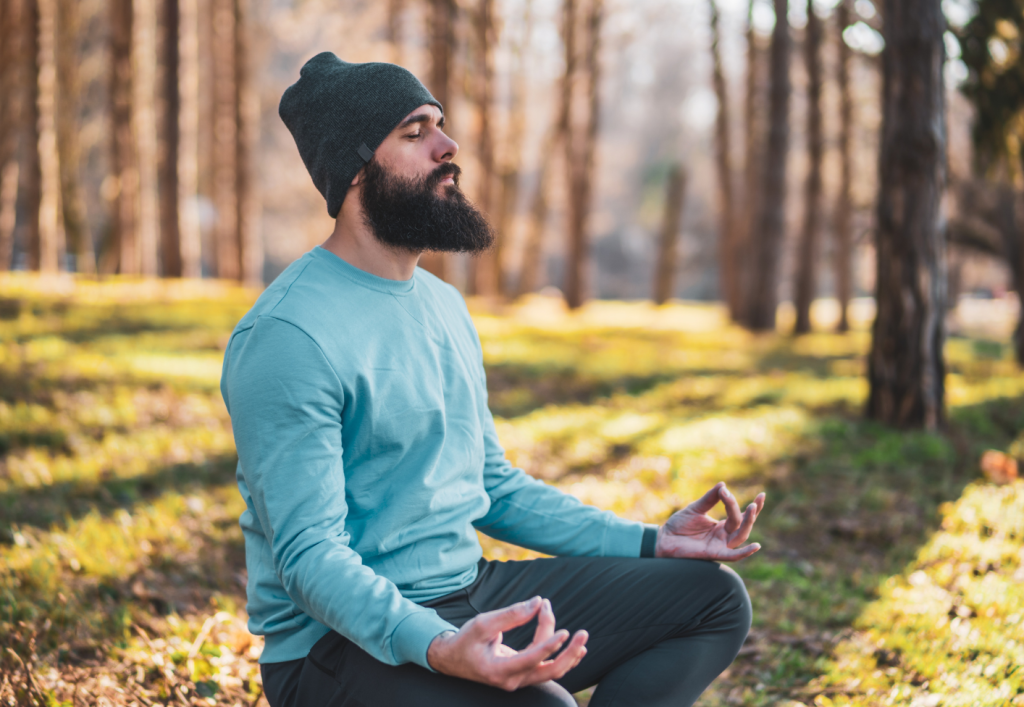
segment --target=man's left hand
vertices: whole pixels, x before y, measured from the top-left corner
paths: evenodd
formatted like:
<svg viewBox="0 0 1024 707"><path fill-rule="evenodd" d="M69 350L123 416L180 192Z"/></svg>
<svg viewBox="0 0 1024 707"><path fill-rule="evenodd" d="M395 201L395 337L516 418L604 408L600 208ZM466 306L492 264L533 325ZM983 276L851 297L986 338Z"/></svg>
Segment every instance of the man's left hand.
<svg viewBox="0 0 1024 707"><path fill-rule="evenodd" d="M719 482L701 498L673 514L658 531L654 557L689 558L722 561L734 561L746 558L758 551L761 546L757 543L745 545L757 516L763 508L765 494L761 493L741 512L738 503L724 482ZM720 502L724 504L727 518L718 522L706 514Z"/></svg>

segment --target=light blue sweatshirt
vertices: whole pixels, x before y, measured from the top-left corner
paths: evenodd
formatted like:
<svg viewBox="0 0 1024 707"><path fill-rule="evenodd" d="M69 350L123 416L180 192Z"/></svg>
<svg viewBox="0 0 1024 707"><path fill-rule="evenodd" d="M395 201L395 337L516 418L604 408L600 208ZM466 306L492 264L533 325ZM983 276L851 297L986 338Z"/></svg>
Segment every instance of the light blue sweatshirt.
<svg viewBox="0 0 1024 707"><path fill-rule="evenodd" d="M323 248L315 248L285 269L235 328L225 354L221 389L231 417L239 459L237 481L247 508L239 520L245 537L249 629L266 637L261 663L301 659L330 627L388 665L412 662L428 668L426 650L436 635L455 628L419 603L465 588L475 580L481 549L474 528L499 539L553 555L639 556L644 526L588 506L509 465L488 409L481 345L462 298L455 289L419 268L408 282L383 279L356 268Z"/></svg>

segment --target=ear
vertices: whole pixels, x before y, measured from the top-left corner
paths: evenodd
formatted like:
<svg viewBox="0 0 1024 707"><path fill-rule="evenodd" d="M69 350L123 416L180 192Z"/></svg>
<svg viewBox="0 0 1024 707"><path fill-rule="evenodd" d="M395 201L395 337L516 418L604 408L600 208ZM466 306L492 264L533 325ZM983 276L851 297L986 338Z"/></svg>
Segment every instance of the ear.
<svg viewBox="0 0 1024 707"><path fill-rule="evenodd" d="M362 167L353 178L350 184L351 187L357 186L360 184L363 171Z"/></svg>

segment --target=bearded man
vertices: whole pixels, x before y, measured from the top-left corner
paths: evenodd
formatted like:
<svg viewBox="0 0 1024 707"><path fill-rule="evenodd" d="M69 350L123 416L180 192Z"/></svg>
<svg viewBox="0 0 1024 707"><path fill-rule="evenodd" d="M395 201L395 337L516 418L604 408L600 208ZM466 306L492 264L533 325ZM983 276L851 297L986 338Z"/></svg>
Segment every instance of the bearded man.
<svg viewBox="0 0 1024 707"><path fill-rule="evenodd" d="M326 52L310 60L282 99L279 110L336 225L329 239L286 268L233 331L225 356L221 388L231 416L239 457L237 481L248 508L239 519L245 536L250 631L266 636L260 671L271 707L574 706L572 692L597 684L590 705L689 705L735 657L749 630L752 610L742 580L715 560L741 560L760 548L745 543L765 499L762 493L743 511L722 482L660 527L620 519L532 478L506 461L488 406L481 345L463 300L455 289L415 266L423 251L478 253L494 240L489 223L459 191L458 146L443 132L443 108L411 73L391 64L350 64ZM477 532L555 556L526 562L491 562L483 560ZM727 519L717 522L705 514L723 501Z"/></svg>

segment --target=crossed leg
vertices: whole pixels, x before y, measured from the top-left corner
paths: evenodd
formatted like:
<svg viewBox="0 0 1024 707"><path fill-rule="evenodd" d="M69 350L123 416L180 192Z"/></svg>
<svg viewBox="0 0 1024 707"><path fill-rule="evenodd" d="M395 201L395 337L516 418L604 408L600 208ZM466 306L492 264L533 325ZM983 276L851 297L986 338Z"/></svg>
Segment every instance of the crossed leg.
<svg viewBox="0 0 1024 707"><path fill-rule="evenodd" d="M551 601L558 629L588 630L587 656L559 681L509 692L425 670L417 665L389 666L381 663L335 632L329 632L313 649L304 661L295 661L293 679L275 681L289 693L271 702L274 707L303 707L310 705L337 707L395 707L413 704L430 706L569 707L575 704L570 693L598 684L590 707L634 705L648 707L692 705L710 682L733 661L750 628L751 608L742 580L731 570L717 563L693 560L620 558L554 558L520 562L482 562L477 580L465 589L424 604L458 627L474 616L540 595ZM504 634L504 643L519 650L530 644L536 621Z"/></svg>

